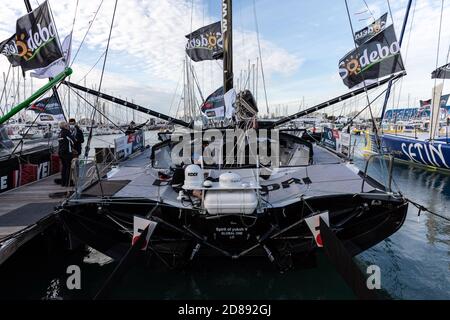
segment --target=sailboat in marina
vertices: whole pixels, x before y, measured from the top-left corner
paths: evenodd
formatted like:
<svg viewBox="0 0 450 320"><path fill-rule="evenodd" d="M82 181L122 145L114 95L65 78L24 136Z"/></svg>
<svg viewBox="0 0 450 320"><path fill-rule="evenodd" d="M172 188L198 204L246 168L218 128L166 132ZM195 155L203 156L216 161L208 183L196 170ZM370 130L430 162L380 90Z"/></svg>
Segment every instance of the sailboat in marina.
<svg viewBox="0 0 450 320"><path fill-rule="evenodd" d="M439 67L431 73L431 78L434 79L434 86L432 89L432 99L420 102L421 104L420 109L402 109L403 114L413 114L417 110L417 115L429 113L429 120L422 116L422 119L405 123L399 121L400 125L394 124L395 129L390 131L385 132L377 139L374 134L366 134L365 150L366 154L380 154L393 157L397 160L404 163L432 170L438 170L445 173L450 173L450 139L448 133L448 128L450 119L447 112L447 104L449 95L443 95L444 81L450 78L450 65L447 60L445 65ZM383 111L381 118L381 124L386 115ZM391 116L397 110L391 110ZM441 83L438 83L439 79L443 79ZM388 102L386 98L384 108ZM438 42L440 44L440 32ZM398 126L402 130L397 131ZM440 130L443 126L445 130ZM444 135L439 134L443 131Z"/></svg>
<svg viewBox="0 0 450 320"><path fill-rule="evenodd" d="M232 0L222 0L222 21L195 32L188 39L192 45L186 48L193 61L205 59L223 60L223 86L217 94L221 99L206 99L201 108L202 125L198 127L198 122L181 120L68 81L63 82L69 87L167 121L174 126L174 130L164 133L160 142L147 149L141 149L92 184L83 183L94 164L81 160L77 187L75 193L63 203L59 214L71 236L109 256L120 259L132 248L136 247L170 268L186 265L199 259L222 256L237 261L250 257L263 257L283 270L296 266L297 259L308 255L324 245L320 232L320 225L325 223L353 257L390 236L400 228L405 220L408 204L402 195L381 184L337 153L330 149L278 128L294 120L358 95L403 76L403 72L384 75L388 77L292 115L271 121L258 119L258 107L252 93L247 88L238 93L234 85L232 41ZM211 38L208 46L202 46L201 37L206 38L205 29ZM219 47L216 35L223 40Z"/></svg>
<svg viewBox="0 0 450 320"><path fill-rule="evenodd" d="M430 128L429 132L422 132L413 126L409 135L405 131L384 133L381 138L382 153L386 155L391 155L399 161L416 166L448 173L450 170L450 140L447 133L443 136L438 136L440 122L442 85L433 88L433 98L431 108L431 114L429 126ZM369 135L367 136L365 148L366 153L374 154L381 152L377 148L373 136Z"/></svg>
<svg viewBox="0 0 450 320"><path fill-rule="evenodd" d="M68 70L58 75L53 75L54 79L15 106L3 106L0 121L0 193L4 192L59 172L59 158L57 154L57 142L53 136L57 122L64 119L64 114L57 90L53 87L72 72ZM63 53L57 39L53 20L48 3L46 0L33 11L28 0L24 1L28 13L17 20L16 25L16 33L0 43L0 54L6 57L11 64L8 73L15 74L14 67L20 67L24 76L26 71L32 70L37 72L63 60ZM13 80L11 84L17 88L16 92L19 99L19 69L17 69L17 83ZM5 79L2 97L6 103L8 75ZM18 113L26 109L34 120L28 122L26 115ZM53 88L53 94L48 97L42 97ZM28 43L26 39L32 34L34 39ZM14 118L17 114L18 118Z"/></svg>

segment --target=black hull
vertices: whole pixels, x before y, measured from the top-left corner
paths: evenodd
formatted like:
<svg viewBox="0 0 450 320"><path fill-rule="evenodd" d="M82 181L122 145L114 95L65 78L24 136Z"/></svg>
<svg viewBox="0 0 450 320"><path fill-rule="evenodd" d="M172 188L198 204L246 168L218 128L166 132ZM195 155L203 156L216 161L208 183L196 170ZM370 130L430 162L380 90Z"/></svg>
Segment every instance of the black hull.
<svg viewBox="0 0 450 320"><path fill-rule="evenodd" d="M367 193L363 195L341 195L311 198L282 208L275 208L259 215L257 219L247 216L227 216L213 217L169 206L158 206L152 213L152 220L159 222L150 240L148 252L153 253L172 267L185 265L194 259L215 256L223 256L236 260L246 257L265 257L276 263L290 266L296 258L302 258L315 250L317 246L303 218L322 211L329 211L330 227L352 256L359 254L395 233L403 224L407 211L407 203L402 199L396 199L382 193ZM106 200L101 203L69 205L61 213L62 220L71 234L93 248L115 259L120 259L131 246L134 215L145 217L157 204L143 200L139 201L120 200L110 201Z"/></svg>

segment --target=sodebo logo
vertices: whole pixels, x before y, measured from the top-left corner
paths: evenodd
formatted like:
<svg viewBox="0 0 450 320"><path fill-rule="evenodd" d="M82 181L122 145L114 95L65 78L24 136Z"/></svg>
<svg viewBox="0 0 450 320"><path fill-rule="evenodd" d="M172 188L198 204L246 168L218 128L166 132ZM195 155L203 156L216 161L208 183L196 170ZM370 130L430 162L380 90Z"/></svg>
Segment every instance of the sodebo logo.
<svg viewBox="0 0 450 320"><path fill-rule="evenodd" d="M396 41L389 45L383 46L378 43L374 49L369 52L369 48L365 49L361 54L358 52L355 56L351 55L339 64L339 72L342 79L346 79L347 77L352 75L356 75L365 70L382 61L382 60L395 55L400 52L400 44Z"/></svg>
<svg viewBox="0 0 450 320"><path fill-rule="evenodd" d="M372 36L380 32L385 28L386 22L384 21L376 21L376 22L372 24L366 28L355 34L355 40L358 40L367 36Z"/></svg>
<svg viewBox="0 0 450 320"><path fill-rule="evenodd" d="M34 57L34 53L55 39L56 34L56 30L52 21L48 26L42 26L38 22L37 27L37 32L32 33L32 29L28 30L28 34L23 33L16 37L16 48L15 52L26 60L30 60Z"/></svg>

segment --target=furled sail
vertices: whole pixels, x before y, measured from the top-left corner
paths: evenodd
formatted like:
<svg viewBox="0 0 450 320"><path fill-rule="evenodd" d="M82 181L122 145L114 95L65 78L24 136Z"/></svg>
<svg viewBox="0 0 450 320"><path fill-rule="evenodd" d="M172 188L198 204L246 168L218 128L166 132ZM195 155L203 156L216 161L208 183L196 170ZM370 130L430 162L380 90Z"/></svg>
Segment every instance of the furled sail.
<svg viewBox="0 0 450 320"><path fill-rule="evenodd" d="M439 129L439 120L441 101L442 92L443 88L443 84L442 83L435 86L432 91L432 99L431 114L430 121L431 119L430 128L430 140L434 140L435 136Z"/></svg>
<svg viewBox="0 0 450 320"><path fill-rule="evenodd" d="M186 45L186 52L191 59L196 62L206 60L217 60L223 58L223 41L221 27L221 23L220 21L201 28L195 31L190 34L186 35L188 41Z"/></svg>
<svg viewBox="0 0 450 320"><path fill-rule="evenodd" d="M400 46L397 40L393 26L391 25L381 32L371 38L363 44L350 52L339 61L339 73L344 83L348 88L352 88L366 80L372 79L376 79L396 73L404 70L404 65L401 57Z"/></svg>

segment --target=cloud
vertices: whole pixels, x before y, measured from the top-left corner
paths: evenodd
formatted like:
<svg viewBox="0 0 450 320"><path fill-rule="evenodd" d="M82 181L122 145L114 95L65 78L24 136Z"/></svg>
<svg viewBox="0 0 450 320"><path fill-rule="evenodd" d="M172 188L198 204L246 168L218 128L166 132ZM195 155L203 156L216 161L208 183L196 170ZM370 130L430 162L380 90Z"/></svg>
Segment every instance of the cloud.
<svg viewBox="0 0 450 320"><path fill-rule="evenodd" d="M160 0L156 1L128 0L118 2L117 10L110 45L109 57L106 67L106 77L103 85L104 89L130 96L135 93L143 103L153 102L150 93L159 92L172 95L177 83L182 75L185 43L185 35L198 28L219 19L204 14L207 10L205 3L199 0L190 1L184 0ZM74 67L74 78L85 74L89 69L87 64L93 64L106 48L115 0L104 0L95 20L92 19L102 0L80 0L77 13L73 37L73 58L91 22L92 26L84 42ZM264 61L264 70L269 81L272 76L286 76L296 71L302 63L302 59L261 36L261 48ZM235 39L245 39L245 41L234 41L234 70L238 76L241 69L246 71L249 58L254 64L259 54L255 32L236 27L234 34ZM195 64L197 75L205 95L215 90L222 82L221 61L210 61ZM76 2L72 0L59 0L50 2L61 39L71 31ZM16 19L26 12L16 1L3 4L0 13L0 36L5 37L13 33ZM100 69L103 61L102 59L90 76L88 82L98 82ZM149 84L153 90L148 90Z"/></svg>
<svg viewBox="0 0 450 320"><path fill-rule="evenodd" d="M191 23L191 1L164 0L154 1L128 0L119 2L110 45L112 51L123 52L124 64L134 60L134 64L139 65L139 69L153 80L174 81L178 79L182 62L185 57L184 50L186 42L185 35L194 30L213 21L213 17L203 17L203 3L194 0L194 9ZM299 65L299 59L283 49L266 40L262 40L261 44L263 52L268 57L266 68L269 74L276 73L288 73L294 71ZM110 0L105 2L86 40L86 45L89 49L102 51L106 48L114 2ZM247 61L238 57L245 56L255 59L257 55L256 36L254 32L243 30L236 30L236 38L244 36L248 41L244 44L235 42L236 71L247 65ZM75 38L80 40L99 2L81 0L76 24L82 28L76 29ZM74 12L74 1L58 1L51 4L56 17L63 17L69 13ZM69 32L71 26L67 18L62 22L55 18L58 26L65 33ZM241 55L244 51L246 55Z"/></svg>
<svg viewBox="0 0 450 320"><path fill-rule="evenodd" d="M191 31L220 19L210 14L212 5L200 0L194 0L194 6L192 11L191 0L129 0L119 1L113 31L103 87L105 91L132 98L144 105L151 105L161 111L168 111L178 82L177 98L181 96L185 35ZM337 75L337 60L349 50L351 37L344 6L333 2L333 6L326 4L316 4L310 9L326 13L328 8L337 13L329 24L321 19L321 25L313 29L302 28L302 23L312 23L307 10L300 11L292 23L297 28L278 30L274 24L273 30L261 29L267 33L260 34L262 54L270 104L276 104L302 100L303 94L310 103L320 102L347 91ZM419 99L429 98L434 81L430 79L430 73L435 69L440 13L440 1L423 0L414 2L417 8L411 10L410 21L414 18L412 31L409 23L402 48L402 53L408 75L394 88L395 105L405 106L409 99L412 106L416 105ZM101 8L74 66L74 79L83 77L106 47L115 0L104 0ZM249 60L254 64L258 55L257 37L249 21L246 25L237 21L234 34L235 78L239 78L241 70L247 70ZM205 96L220 86L222 81L220 61L209 61L194 64L199 82ZM80 0L74 32L74 54L91 22L101 0ZM15 20L26 12L22 3L14 1L4 1L0 14L0 40L14 33ZM51 5L61 38L71 30L76 1L70 0L50 1ZM445 3L438 65L445 64L450 41L450 3ZM407 0L390 1L397 35L399 38ZM376 17L389 10L385 0L369 1L369 8ZM88 78L87 85L98 84L102 63L102 59ZM350 1L352 13L365 10L360 1ZM360 21L353 16L355 30L365 25L367 21ZM272 15L263 10L277 11L269 6L261 6L260 14ZM6 60L0 56L0 69L5 70ZM259 99L262 103L262 85L260 77ZM299 39L289 43L291 34ZM300 39L303 30L308 30L304 38ZM447 84L443 91L448 91Z"/></svg>

